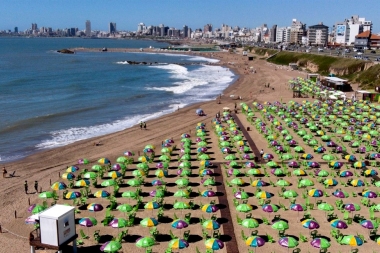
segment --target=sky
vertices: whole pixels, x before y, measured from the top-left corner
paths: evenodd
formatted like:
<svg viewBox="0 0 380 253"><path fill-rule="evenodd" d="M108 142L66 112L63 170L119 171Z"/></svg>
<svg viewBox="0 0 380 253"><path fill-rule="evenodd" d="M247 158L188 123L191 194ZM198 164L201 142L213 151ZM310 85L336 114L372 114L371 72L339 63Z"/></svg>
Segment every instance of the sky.
<svg viewBox="0 0 380 253"><path fill-rule="evenodd" d="M258 27L265 23L270 27L275 24L279 26L290 26L292 19L297 19L308 26L317 24L321 22L330 27L337 22L349 18L353 15L357 15L373 22L373 32L380 33L380 0L361 0L357 1L351 0L0 0L0 30L19 28L19 32L31 28L31 23L37 23L38 27L67 28L75 27L81 30L85 29L85 20L91 20L92 30L102 30L107 31L109 22L116 22L118 30L124 30L133 31L137 30L137 24L141 22L147 25L163 25L180 29L186 24L193 29L202 28L206 24L210 23L214 28L220 28L222 24L251 28Z"/></svg>

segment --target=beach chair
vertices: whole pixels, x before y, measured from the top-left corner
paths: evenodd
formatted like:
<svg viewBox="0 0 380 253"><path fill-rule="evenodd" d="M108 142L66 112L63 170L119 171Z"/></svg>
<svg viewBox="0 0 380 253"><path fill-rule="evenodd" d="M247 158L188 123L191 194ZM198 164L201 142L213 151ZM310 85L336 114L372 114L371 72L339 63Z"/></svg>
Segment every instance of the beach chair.
<svg viewBox="0 0 380 253"><path fill-rule="evenodd" d="M285 236L285 230L279 230L278 233L278 235L280 238Z"/></svg>
<svg viewBox="0 0 380 253"><path fill-rule="evenodd" d="M243 230L241 230L241 236L244 241L248 238L245 234Z"/></svg>
<svg viewBox="0 0 380 253"><path fill-rule="evenodd" d="M190 224L191 214L192 213L188 213L184 215L186 216L185 217L184 220L188 223Z"/></svg>
<svg viewBox="0 0 380 253"><path fill-rule="evenodd" d="M270 225L271 224L267 218L266 217L262 217L263 223L267 225Z"/></svg>
<svg viewBox="0 0 380 253"><path fill-rule="evenodd" d="M169 229L169 234L171 237L171 239L177 239L178 237L174 235L172 231L170 230Z"/></svg>
<svg viewBox="0 0 380 253"><path fill-rule="evenodd" d="M300 253L301 251L301 249L300 248L296 248L294 249L293 249L292 253Z"/></svg>
<svg viewBox="0 0 380 253"><path fill-rule="evenodd" d="M171 248L167 248L165 251L165 253L172 253L172 249Z"/></svg>
<svg viewBox="0 0 380 253"><path fill-rule="evenodd" d="M258 230L252 230L251 232L251 236L257 236L258 234Z"/></svg>
<svg viewBox="0 0 380 253"><path fill-rule="evenodd" d="M146 253L152 253L152 248L147 248L145 252Z"/></svg>
<svg viewBox="0 0 380 253"><path fill-rule="evenodd" d="M189 241L188 240L190 236L190 230L188 230L184 232L183 236L185 241Z"/></svg>
<svg viewBox="0 0 380 253"><path fill-rule="evenodd" d="M302 243L303 242L308 242L308 238L301 233L300 232L300 237L299 237Z"/></svg>
<svg viewBox="0 0 380 253"><path fill-rule="evenodd" d="M277 221L281 219L281 215L275 215L273 219L273 221Z"/></svg>
<svg viewBox="0 0 380 253"><path fill-rule="evenodd" d="M100 234L100 230L96 230L93 235L94 238L97 243L99 243L101 238Z"/></svg>
<svg viewBox="0 0 380 253"><path fill-rule="evenodd" d="M314 230L310 232L310 234L313 239L317 237L318 233L318 231L316 230Z"/></svg>
<svg viewBox="0 0 380 253"><path fill-rule="evenodd" d="M217 217L214 213L211 217L211 221L212 220L216 221Z"/></svg>
<svg viewBox="0 0 380 253"><path fill-rule="evenodd" d="M275 243L276 242L272 236L268 234L266 234L267 239L268 237L268 242L273 243Z"/></svg>
<svg viewBox="0 0 380 253"><path fill-rule="evenodd" d="M237 214L236 216L237 222L240 226L242 224L242 220Z"/></svg>
<svg viewBox="0 0 380 253"><path fill-rule="evenodd" d="M212 238L216 238L219 239L220 237L220 235L219 230L214 230L213 233Z"/></svg>
<svg viewBox="0 0 380 253"><path fill-rule="evenodd" d="M238 200L234 199L233 198L233 203L236 208L239 204Z"/></svg>
<svg viewBox="0 0 380 253"><path fill-rule="evenodd" d="M201 253L198 248L197 246L196 249L196 253Z"/></svg>
<svg viewBox="0 0 380 253"><path fill-rule="evenodd" d="M246 213L246 219L252 218L252 213L248 213L247 215Z"/></svg>
<svg viewBox="0 0 380 253"><path fill-rule="evenodd" d="M208 239L208 235L207 231L205 231L202 227L202 238L206 240Z"/></svg>
<svg viewBox="0 0 380 253"><path fill-rule="evenodd" d="M81 239L89 239L89 236L85 234L83 230L81 228L80 231Z"/></svg>
<svg viewBox="0 0 380 253"><path fill-rule="evenodd" d="M346 221L349 219L349 213L350 212L346 211L345 210L343 219Z"/></svg>

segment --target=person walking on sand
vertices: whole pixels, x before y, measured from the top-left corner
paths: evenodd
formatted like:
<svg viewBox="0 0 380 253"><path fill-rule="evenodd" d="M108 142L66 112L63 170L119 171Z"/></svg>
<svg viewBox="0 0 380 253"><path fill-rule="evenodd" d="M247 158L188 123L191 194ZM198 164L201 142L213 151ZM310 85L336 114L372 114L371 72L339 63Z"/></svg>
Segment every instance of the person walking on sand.
<svg viewBox="0 0 380 253"><path fill-rule="evenodd" d="M7 170L5 169L5 165L3 168L3 178L5 178L7 173Z"/></svg>
<svg viewBox="0 0 380 253"><path fill-rule="evenodd" d="M24 185L25 193L28 194L28 184L27 180L25 180Z"/></svg>
<svg viewBox="0 0 380 253"><path fill-rule="evenodd" d="M145 131L146 129L146 122L143 122L143 125Z"/></svg>
<svg viewBox="0 0 380 253"><path fill-rule="evenodd" d="M262 148L260 151L260 155L262 159L263 158L264 152Z"/></svg>
<svg viewBox="0 0 380 253"><path fill-rule="evenodd" d="M35 181L34 184L34 188L37 194L38 192L38 181Z"/></svg>
<svg viewBox="0 0 380 253"><path fill-rule="evenodd" d="M140 128L142 131L143 124L142 120L141 122L140 120Z"/></svg>

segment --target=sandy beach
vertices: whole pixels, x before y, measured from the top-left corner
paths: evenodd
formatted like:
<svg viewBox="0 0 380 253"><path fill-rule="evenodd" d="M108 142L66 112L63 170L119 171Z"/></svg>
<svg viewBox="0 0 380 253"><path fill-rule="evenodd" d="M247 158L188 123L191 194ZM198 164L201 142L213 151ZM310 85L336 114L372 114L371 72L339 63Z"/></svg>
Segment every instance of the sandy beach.
<svg viewBox="0 0 380 253"><path fill-rule="evenodd" d="M191 52L193 54L220 60L217 64L233 70L238 76L237 80L226 89L221 96L212 101L188 106L175 112L153 120L147 121L147 129L142 131L138 125L119 132L96 138L77 142L66 146L40 152L19 161L0 165L6 167L9 174L15 171L16 177L2 179L0 186L0 221L3 231L0 235L0 252L29 252L29 233L32 229L32 225L26 225L24 221L30 214L26 211L30 203L42 203L33 189L33 184L36 179L42 191L50 191L50 183L63 180L60 177L68 166L77 164L78 159L85 158L89 159L91 164L95 164L98 159L106 157L113 162L127 150L134 151L136 160L146 144L152 144L159 148L163 139L172 138L178 146L182 133L194 134L197 122L206 122L213 162L225 162L218 146L217 138L213 132L210 121L219 112L223 111L223 107L233 108L237 103L238 111L237 116L242 122L245 127L250 126L244 115L240 114L240 103L244 102L250 105L254 102L275 101L304 100L302 99L293 99L293 94L288 88L288 80L297 77L306 77L306 73L290 70L286 67L275 66L258 57L251 61L240 53L231 54L226 52L207 52L203 53ZM227 197L232 218L235 230L235 235L229 235L236 238L240 252L247 252L247 247L240 236L241 227L236 224L236 212L232 204L233 192L227 188ZM91 235L95 229L100 229L102 234L117 236L117 231L99 224L97 228L83 228L86 233ZM249 132L259 149L263 148L266 152L267 141L254 130ZM277 243L272 245L268 243L255 252L287 252L287 249L279 247ZM96 243L91 237L79 248L79 252L96 252L95 247ZM188 249L181 250L181 252L195 252L196 247L202 252L206 251L202 239L190 244ZM128 230L130 235L149 235L149 229L136 225ZM131 242L123 242L123 252L145 252L145 250L138 248ZM297 213L278 212L289 219L290 224L297 223ZM200 224L190 224L191 234L202 236ZM153 247L153 252L165 252L168 242L162 242ZM170 224L160 224L157 229L164 234L169 234ZM277 239L276 231L260 226L258 234L273 233ZM298 225L290 228L287 233L299 236L302 228L298 229ZM137 216L142 218L151 216L152 212L148 210L139 210ZM317 250L302 243L302 252L318 252ZM173 218L174 212L178 216L182 211L166 210L165 215ZM196 108L202 108L207 115L202 117L195 115ZM191 216L198 217L205 215L200 210L193 210ZM89 199L88 203L94 202L106 204L108 200L98 199ZM261 210L253 211L253 217L261 218L264 214ZM23 184L26 179L29 184L29 194L25 194ZM104 211L96 213L99 223L104 216ZM174 203L175 197L164 198L167 203ZM323 220L323 212L314 214L317 219ZM194 203L208 202L195 196ZM200 182L200 177L192 177L191 182ZM172 183L178 178L167 178L166 183ZM153 188L144 186L141 191L148 192ZM339 252L333 249L339 245L334 242L334 247L330 248L330 252ZM78 217L89 215L86 209ZM321 230L322 234L329 235L329 230ZM124 215L115 210L115 217ZM279 197L274 197L272 201L278 203ZM51 250L40 250L37 252L55 252ZM100 146L94 146L93 142L101 142ZM170 167L175 167L178 163L172 162ZM371 248L368 244L360 249ZM228 252L225 248L217 252ZM223 225L219 232L223 234ZM179 234L184 231L172 231ZM77 225L77 232L82 228ZM194 165L198 166L199 162L195 161ZM279 189L274 189L275 195ZM176 170L170 172L175 175ZM126 198L121 200L127 203ZM18 214L15 219L15 210ZM241 219L245 214L240 214ZM129 167L135 168L135 164ZM152 163L151 169L155 167ZM245 229L247 235L249 230ZM215 214L220 215L220 211Z"/></svg>

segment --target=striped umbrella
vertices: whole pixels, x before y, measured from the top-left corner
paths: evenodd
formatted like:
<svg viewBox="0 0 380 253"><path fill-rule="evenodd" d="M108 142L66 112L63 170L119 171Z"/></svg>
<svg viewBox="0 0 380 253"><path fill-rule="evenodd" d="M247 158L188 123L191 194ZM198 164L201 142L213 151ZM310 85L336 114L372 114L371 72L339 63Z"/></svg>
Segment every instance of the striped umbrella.
<svg viewBox="0 0 380 253"><path fill-rule="evenodd" d="M220 228L220 224L216 221L211 219L209 220L207 220L202 223L202 226L207 229L210 230L215 230Z"/></svg>
<svg viewBox="0 0 380 253"><path fill-rule="evenodd" d="M180 249L187 248L189 245L189 243L183 239L175 238L177 239L173 239L169 242L168 247L172 249Z"/></svg>
<svg viewBox="0 0 380 253"><path fill-rule="evenodd" d="M144 219L140 221L140 225L144 227L153 227L158 225L158 221L154 218L144 218Z"/></svg>
<svg viewBox="0 0 380 253"><path fill-rule="evenodd" d="M63 190L67 188L67 185L65 183L61 182L56 182L52 184L51 189L56 190Z"/></svg>
<svg viewBox="0 0 380 253"><path fill-rule="evenodd" d="M205 243L206 249L210 249L215 250L223 249L224 248L224 244L221 240L214 238L212 238L205 241Z"/></svg>

